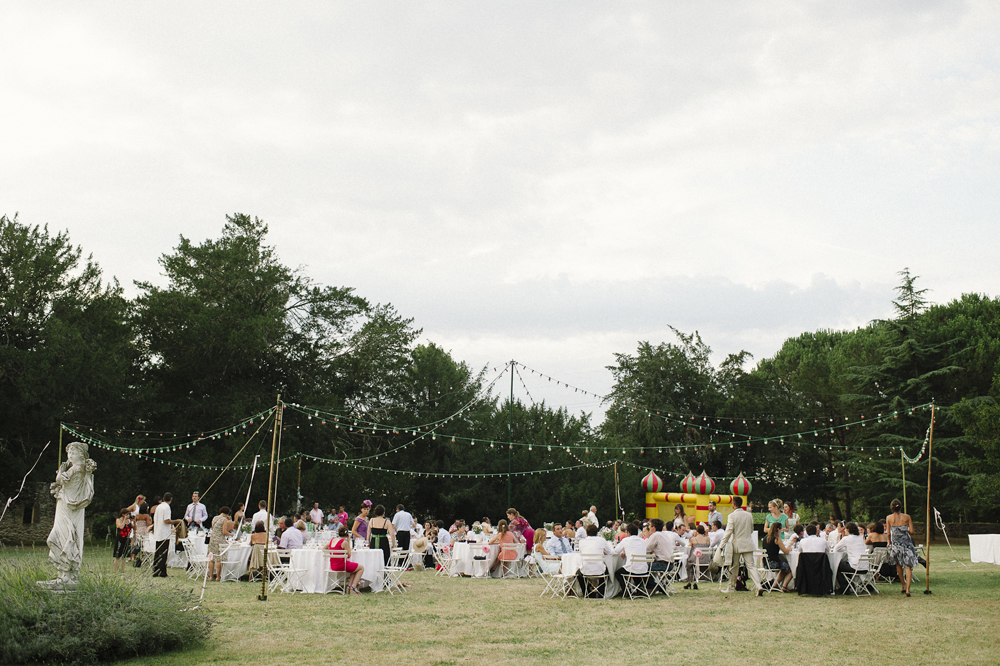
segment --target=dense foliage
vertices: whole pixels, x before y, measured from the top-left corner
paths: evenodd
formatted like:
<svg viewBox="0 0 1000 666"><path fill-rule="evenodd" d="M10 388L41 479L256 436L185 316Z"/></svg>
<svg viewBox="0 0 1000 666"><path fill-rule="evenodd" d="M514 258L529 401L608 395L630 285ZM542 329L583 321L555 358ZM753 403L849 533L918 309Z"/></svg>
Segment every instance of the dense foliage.
<svg viewBox="0 0 1000 666"><path fill-rule="evenodd" d="M674 341L639 342L634 353L616 353L607 419L595 428L587 415L509 399L496 374L474 370L432 342L416 344L419 331L390 305L371 303L348 287L323 286L284 264L266 240L267 226L255 217L228 216L220 237L196 244L185 238L160 259L166 285L138 283L139 296L129 301L115 281L104 285L98 266L61 234L0 217L0 493L11 495L46 440L56 439L60 420L124 449L168 447L148 457L92 450L101 464L95 511L113 511L140 491L150 496L171 490L183 507L191 490L200 489L210 510L242 500L251 476L249 469L213 470L270 456L271 420L242 421L284 401L276 508L290 512L299 498L329 508L343 503L352 515L363 498L392 507L400 501L420 516L496 519L509 503L533 521L570 519L592 503L608 518L619 494L627 512L640 514L643 504L639 481L651 468L658 471L672 491L685 473L705 471L723 487L740 472L754 482L753 499L781 497L847 517L882 516L890 499L903 494L901 451L918 462L905 464L910 513L921 517L928 456L921 452L935 402L933 501L951 520L983 518L1000 506L997 400L1000 383L1000 301L971 293L945 305L929 305L908 270L902 274L895 316L852 331L814 331L788 339L774 356L751 365L747 352L730 353L718 367L700 334L675 331ZM266 467L254 479L251 506L266 493ZM55 467L54 446L39 469ZM547 468L558 472L518 476Z"/></svg>
<svg viewBox="0 0 1000 666"><path fill-rule="evenodd" d="M206 609L188 610L198 605L196 596L138 577L125 577L99 572L83 572L78 590L72 593L56 594L42 589L35 582L50 578L51 568L43 558L16 558L0 561L0 597L5 601L0 607L0 662L7 664L42 663L89 664L156 654L196 644L206 639L215 621Z"/></svg>

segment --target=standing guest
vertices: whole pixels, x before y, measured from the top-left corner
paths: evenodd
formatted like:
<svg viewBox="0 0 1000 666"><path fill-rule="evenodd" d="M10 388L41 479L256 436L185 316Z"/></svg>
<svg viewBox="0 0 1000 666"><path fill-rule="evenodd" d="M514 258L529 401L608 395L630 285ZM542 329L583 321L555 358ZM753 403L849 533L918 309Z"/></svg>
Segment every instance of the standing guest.
<svg viewBox="0 0 1000 666"><path fill-rule="evenodd" d="M117 572L120 564L120 571L124 574L125 560L130 551L133 529L130 507L120 509L119 516L115 521L116 529L115 543L113 553L113 572Z"/></svg>
<svg viewBox="0 0 1000 666"><path fill-rule="evenodd" d="M596 514L596 506L592 505L583 521L585 525L588 524L594 524L595 526L600 524Z"/></svg>
<svg viewBox="0 0 1000 666"><path fill-rule="evenodd" d="M687 583L683 588L697 590L698 571L702 567L707 567L710 563L709 555L710 539L703 525L698 524L695 529L695 535L689 539L690 552L687 563Z"/></svg>
<svg viewBox="0 0 1000 666"><path fill-rule="evenodd" d="M526 519L520 515L518 511L513 508L508 508L507 513L509 524L509 529L514 532L521 541L527 543L533 543L534 530Z"/></svg>
<svg viewBox="0 0 1000 666"><path fill-rule="evenodd" d="M207 551L213 556L209 563L209 580L221 581L223 565L221 557L223 547L226 543L226 539L233 534L234 521L230 519L230 508L225 506L220 508L218 515L214 517L211 525L210 538Z"/></svg>
<svg viewBox="0 0 1000 666"><path fill-rule="evenodd" d="M764 545L768 561L768 568L779 572L774 585L779 586L782 592L788 592L787 586L792 578L789 562L780 555L788 555L790 550L781 538L781 524L776 521L772 523L765 539Z"/></svg>
<svg viewBox="0 0 1000 666"><path fill-rule="evenodd" d="M172 493L164 493L162 500L155 510L154 517L154 539L156 544L154 557L153 576L167 578L166 570L169 541L171 534L171 526L181 523L181 519L171 519L170 505L172 501Z"/></svg>
<svg viewBox="0 0 1000 666"><path fill-rule="evenodd" d="M799 523L799 516L795 511L795 505L791 502L787 502L783 504L783 512L786 517L786 528L789 530L794 530L795 525Z"/></svg>
<svg viewBox="0 0 1000 666"><path fill-rule="evenodd" d="M687 518L685 513L685 509L683 504L676 504L674 509L675 513L673 523L674 528L679 526L683 526L687 524Z"/></svg>
<svg viewBox="0 0 1000 666"><path fill-rule="evenodd" d="M348 590L356 594L361 594L357 588L364 570L363 565L349 560L351 553L351 545L346 526L341 525L338 530L338 536L331 540L327 547L330 551L343 551L344 555L330 558L331 571L345 571L348 575Z"/></svg>
<svg viewBox="0 0 1000 666"><path fill-rule="evenodd" d="M780 523L782 532L786 531L787 521L787 516L780 511L783 505L774 500L768 502L768 509L769 513L765 518L764 526L765 532L769 532L772 523Z"/></svg>
<svg viewBox="0 0 1000 666"><path fill-rule="evenodd" d="M192 502L187 507L184 515L184 519L190 531L196 524L199 529L204 530L204 524L208 519L207 507L199 501L199 494L196 490L192 495Z"/></svg>
<svg viewBox="0 0 1000 666"><path fill-rule="evenodd" d="M405 551L409 551L410 547L411 533L414 523L412 515L406 511L403 504L398 504L396 508L396 512L391 522L395 530L396 539L400 548Z"/></svg>
<svg viewBox="0 0 1000 666"><path fill-rule="evenodd" d="M336 531L340 524L338 516L336 510L332 507L326 519L328 527Z"/></svg>
<svg viewBox="0 0 1000 666"><path fill-rule="evenodd" d="M838 592L846 595L849 591L847 576L858 571L867 571L867 564L859 566L860 555L864 555L868 552L863 539L860 535L857 523L849 522L846 526L847 535L840 540L833 549L834 552L847 552L847 557L839 563L836 579Z"/></svg>
<svg viewBox="0 0 1000 666"><path fill-rule="evenodd" d="M314 502L313 507L309 513L309 520L315 525L317 529L323 526L323 522L324 514L320 508L318 502Z"/></svg>
<svg viewBox="0 0 1000 666"><path fill-rule="evenodd" d="M443 546L451 546L451 534L444 527L444 520L438 520L436 524L437 529L436 538L436 543Z"/></svg>
<svg viewBox="0 0 1000 666"><path fill-rule="evenodd" d="M337 515L340 524L347 525L349 524L349 517L343 505L339 505ZM368 506L372 505L369 501Z"/></svg>
<svg viewBox="0 0 1000 666"><path fill-rule="evenodd" d="M133 544L136 548L132 549L136 554L134 566L141 568L142 546L149 533L153 522L149 506L146 502L144 497L140 496L142 500L138 508L138 512L134 520L134 529Z"/></svg>
<svg viewBox="0 0 1000 666"><path fill-rule="evenodd" d="M240 524L245 518L245 505L243 502L239 502L236 507L236 509L232 516L232 520L234 524Z"/></svg>
<svg viewBox="0 0 1000 666"><path fill-rule="evenodd" d="M384 555L384 564L388 565L390 560L392 547L395 547L395 529L392 524L385 516L385 507L380 504L375 506L372 519L369 522L369 545L374 548L381 548Z"/></svg>
<svg viewBox="0 0 1000 666"><path fill-rule="evenodd" d="M355 519L351 530L352 538L360 540L367 543L369 539L369 522L368 517L372 504L370 500L363 500L359 514Z"/></svg>
<svg viewBox="0 0 1000 666"><path fill-rule="evenodd" d="M905 569L905 582L902 591L909 598L912 579L912 570L918 563L918 556L912 539L913 527L911 517L907 514L902 512L902 506L898 499L893 499L890 505L891 513L886 519L886 523L889 527L888 543L889 543L888 563L896 565L899 581L904 582L904 567Z"/></svg>
<svg viewBox="0 0 1000 666"><path fill-rule="evenodd" d="M621 525L626 531L627 536L614 547L613 552L624 559L623 565L613 573L623 591L625 587L624 577L626 574L637 575L645 575L649 572L647 562L634 562L631 558L635 556L646 556L646 545L644 540L638 535L639 531L635 524Z"/></svg>
<svg viewBox="0 0 1000 666"><path fill-rule="evenodd" d="M255 526L259 522L263 523L268 531L269 532L271 527L271 523L267 509L267 504L266 500L260 500L258 504L259 509L251 518L250 523Z"/></svg>
<svg viewBox="0 0 1000 666"><path fill-rule="evenodd" d="M721 526L723 523L723 516L717 509L716 501L709 501L708 506L709 512L707 520L708 525L711 526L713 525L715 521L719 521Z"/></svg>
<svg viewBox="0 0 1000 666"><path fill-rule="evenodd" d="M762 596L763 592L753 555L756 548L754 541L753 518L751 512L738 510L742 507L742 497L734 496L732 500L734 509L728 520L724 536L720 542L720 546L732 543L732 561L729 578L725 592L728 593L732 582L736 580L740 563L742 559L754 584L757 596Z"/></svg>

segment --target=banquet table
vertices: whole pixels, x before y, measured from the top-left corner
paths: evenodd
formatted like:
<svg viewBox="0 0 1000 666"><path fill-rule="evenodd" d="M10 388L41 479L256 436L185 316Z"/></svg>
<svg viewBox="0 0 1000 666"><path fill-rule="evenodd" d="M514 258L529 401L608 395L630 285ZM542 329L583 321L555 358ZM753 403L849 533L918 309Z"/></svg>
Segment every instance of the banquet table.
<svg viewBox="0 0 1000 666"><path fill-rule="evenodd" d="M603 559L608 579L604 587L604 598L609 599L621 594L621 588L614 576L614 572L623 565L624 561L620 555L613 554L604 554ZM583 564L583 556L577 552L562 554L562 560L561 573L565 575L574 575L578 574ZM582 591L578 579L574 584L574 592L578 597L582 597Z"/></svg>
<svg viewBox="0 0 1000 666"><path fill-rule="evenodd" d="M977 535L969 534L970 554L970 560L975 563L976 562L996 564L1000 564L1000 534L983 534Z"/></svg>
<svg viewBox="0 0 1000 666"><path fill-rule="evenodd" d="M496 571L491 573L488 568L500 551L500 544L490 545L479 542L457 542L452 544L452 557L451 576L457 576L464 575L478 578L493 577L498 578L502 576L501 567L497 567ZM518 561L523 561L525 550L525 543L516 544ZM485 556L483 560L476 560L475 556ZM489 549L488 553L484 552L484 547Z"/></svg>
<svg viewBox="0 0 1000 666"><path fill-rule="evenodd" d="M222 559L223 563L222 572L222 581L238 581L243 576L247 574L248 568L248 562L252 548L249 542L244 542L240 541L229 545L227 550L223 547Z"/></svg>
<svg viewBox="0 0 1000 666"><path fill-rule="evenodd" d="M186 569L188 564L188 559L184 550L180 551L176 550L176 539L175 535L171 535L169 542L167 560L167 566L170 568L177 568ZM151 534L145 537L141 543L144 556L153 557L155 553L155 540ZM204 538L196 537L194 541L195 547L203 556L207 553L207 543L205 543Z"/></svg>
<svg viewBox="0 0 1000 666"><path fill-rule="evenodd" d="M847 555L846 551L832 552L834 551L827 551L827 555L832 574L832 589L836 591L836 581L837 571L840 563ZM787 559L791 572L791 578L787 588L791 590L795 589L795 580L798 562L801 551L796 549L787 555Z"/></svg>
<svg viewBox="0 0 1000 666"><path fill-rule="evenodd" d="M306 593L325 593L326 589L327 573L330 569L330 550L315 548L303 548L291 551L290 563L293 570L299 570L290 576L290 583L296 590ZM363 565L362 583L367 583L375 593L383 590L384 583L384 554L380 548L352 549L349 560Z"/></svg>

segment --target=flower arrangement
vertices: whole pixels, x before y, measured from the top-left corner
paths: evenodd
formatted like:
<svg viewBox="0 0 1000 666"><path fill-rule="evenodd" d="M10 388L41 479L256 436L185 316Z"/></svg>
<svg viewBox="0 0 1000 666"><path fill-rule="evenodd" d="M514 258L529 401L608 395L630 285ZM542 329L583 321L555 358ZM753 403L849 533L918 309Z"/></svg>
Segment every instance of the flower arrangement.
<svg viewBox="0 0 1000 666"><path fill-rule="evenodd" d="M472 530L476 535L480 535L483 531L481 523L477 522L473 523Z"/></svg>

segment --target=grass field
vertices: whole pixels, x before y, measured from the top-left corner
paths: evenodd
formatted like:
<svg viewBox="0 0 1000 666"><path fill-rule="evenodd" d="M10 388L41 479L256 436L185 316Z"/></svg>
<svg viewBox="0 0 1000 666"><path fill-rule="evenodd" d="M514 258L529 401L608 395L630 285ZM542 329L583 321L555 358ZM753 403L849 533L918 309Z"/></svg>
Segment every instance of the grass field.
<svg viewBox="0 0 1000 666"><path fill-rule="evenodd" d="M777 593L758 599L747 593L720 594L717 586L705 585L698 591L681 591L671 599L636 600L555 600L538 598L543 584L536 579L507 580L445 579L427 571L406 574L412 588L405 596L367 593L361 596L272 594L266 602L258 601L259 583L209 583L204 603L219 620L210 641L187 651L141 659L142 664L162 665L213 664L500 664L635 664L649 662L702 663L747 660L751 663L842 664L1000 664L1000 566L968 563L969 547L957 547L954 555L943 543L932 548L932 596L923 595L924 583L914 583L912 599L899 594L899 585L883 585L883 595L866 598L815 598ZM97 546L86 549L85 566L111 566L110 550ZM155 584L196 588L179 570L170 570L172 577ZM26 552L4 549L0 557L21 557Z"/></svg>

